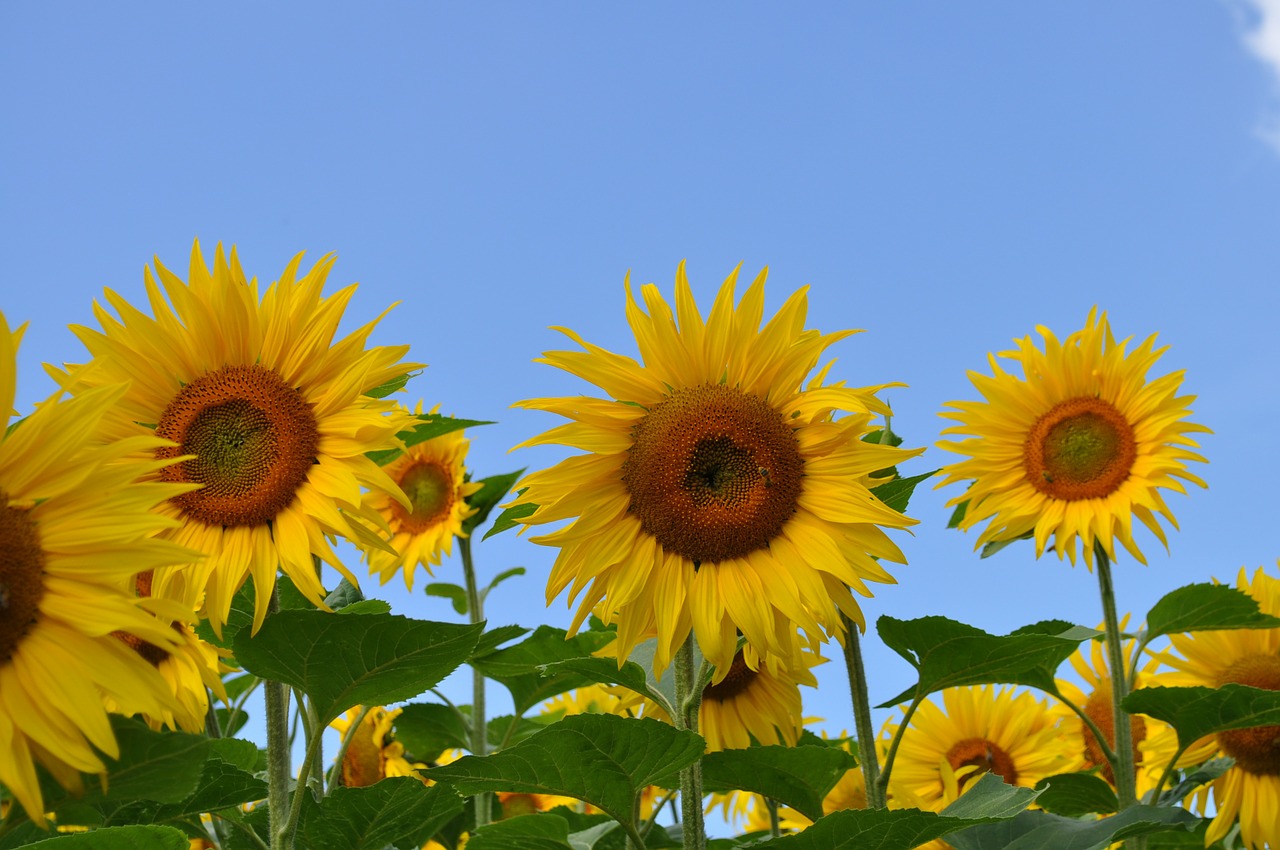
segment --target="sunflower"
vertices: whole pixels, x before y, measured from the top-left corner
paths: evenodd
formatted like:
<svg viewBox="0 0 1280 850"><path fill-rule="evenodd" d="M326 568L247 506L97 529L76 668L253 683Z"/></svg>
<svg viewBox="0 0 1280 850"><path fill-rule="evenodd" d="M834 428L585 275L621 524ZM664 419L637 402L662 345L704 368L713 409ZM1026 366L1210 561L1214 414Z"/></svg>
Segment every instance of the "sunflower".
<svg viewBox="0 0 1280 850"><path fill-rule="evenodd" d="M1249 848L1280 846L1280 750L1274 745L1280 734L1280 725L1218 732L1215 747L1206 749L1210 740L1198 742L1191 748L1200 750L1197 761L1215 754L1213 750L1235 759L1235 765L1211 784L1216 813L1205 837L1208 845L1227 834L1238 817L1241 838ZM1174 669L1155 676L1156 685L1217 687L1232 683L1280 691L1280 629L1242 629L1200 632L1170 636L1171 651L1157 654L1161 662ZM1251 582L1243 568L1238 575L1237 588L1255 598L1263 614L1280 615L1280 580L1258 568ZM1199 795L1199 811L1204 812L1208 794Z"/></svg>
<svg viewBox="0 0 1280 850"><path fill-rule="evenodd" d="M101 754L118 759L120 752L109 725L104 698L128 711L162 715L177 709L167 684L151 665L111 634L123 630L170 651L179 643L174 631L151 611L181 616L181 610L155 602L147 606L133 594L131 582L136 572L189 561L194 553L152 536L174 523L152 511L158 503L188 491L188 484L141 482L169 462L155 459L129 460L129 456L161 447L165 441L146 435L102 445L91 440L102 419L123 400L124 386L101 387L69 400L49 399L9 431L15 395L17 334L0 316L0 609L0 781L34 821L43 822L43 799L35 768L37 761L66 787L77 787L81 772L104 772Z"/></svg>
<svg viewBox="0 0 1280 850"><path fill-rule="evenodd" d="M393 533L391 544L395 553L382 549L369 550L366 555L371 573L379 573L381 584L385 584L402 568L406 587L411 590L416 567L420 564L431 574L430 564L441 564L442 553L450 556L454 536L465 536L462 523L477 511L469 507L466 500L484 485L467 481L465 465L469 444L462 431L458 430L415 444L383 468L409 500L411 507L406 508L394 493L372 488L364 497L365 507L378 513Z"/></svg>
<svg viewBox="0 0 1280 850"><path fill-rule="evenodd" d="M968 436L963 441L939 441L938 447L967 457L944 468L940 486L968 479L973 482L947 505L968 504L958 525L964 530L988 520L975 546L1034 535L1037 558L1043 553L1052 535L1055 552L1076 562L1078 543L1082 543L1086 565L1092 566L1095 541L1113 561L1117 538L1136 560L1146 562L1131 534L1135 516L1168 548L1157 513L1176 529L1176 520L1158 491L1165 489L1186 493L1182 481L1207 486L1186 468L1189 461L1205 462L1189 433L1211 433L1207 427L1186 421L1194 397L1177 395L1184 374L1178 371L1147 382L1147 373L1166 349L1156 348L1154 334L1128 354L1128 339L1116 344L1106 317L1093 309L1084 327L1061 342L1043 325L1036 329L1045 341L1042 352L1030 336L1016 341L1018 348L998 355L1019 364L1023 377L1004 371L994 355L989 357L994 376L968 373L985 402L950 402L940 416L957 422L942 433Z"/></svg>
<svg viewBox="0 0 1280 850"><path fill-rule="evenodd" d="M404 745L392 739L392 724L403 710L399 708L389 710L383 707L370 707L358 726L353 729L353 725L364 709L360 705L346 711L345 716L334 720L330 726L338 731L346 742L346 749L342 754L341 771L342 785L350 788L367 787L387 777L410 776L422 778L416 770L427 765L410 763L404 756Z"/></svg>
<svg viewBox="0 0 1280 850"><path fill-rule="evenodd" d="M941 708L930 699L923 702L903 734L891 773L890 786L895 797L929 811L938 811L959 797L971 782L984 772L994 772L1010 785L1032 787L1044 777L1077 769L1081 760L1061 734L1047 705L1027 692L1015 694L1011 688L984 685L943 690Z"/></svg>
<svg viewBox="0 0 1280 850"><path fill-rule="evenodd" d="M585 351L548 351L541 360L597 384L610 398L541 398L518 403L573 419L520 445L562 444L587 451L524 478L516 488L527 488L512 504L537 506L522 522L533 526L575 518L570 525L532 540L560 548L547 587L548 603L570 586L569 602L581 595L571 634L594 608L606 623L618 622L620 657L624 660L647 632L658 635L655 666L663 670L691 630L721 679L732 667L740 633L762 654L788 658L797 626L815 642L843 630L837 607L861 626L866 625L848 586L870 597L866 581L893 582L876 558L902 563L905 557L881 527L903 529L915 523L872 495L873 474L919 453L862 440L873 429L871 416L890 412L875 391L823 384L826 366L803 385L827 347L855 332L805 330L807 290L796 291L762 329L766 268L734 307L736 268L720 289L706 323L698 312L682 263L675 274L675 315L652 283L641 288L648 314L637 304L627 278L626 311L644 364L586 342L571 330L559 329Z"/></svg>
<svg viewBox="0 0 1280 850"><path fill-rule="evenodd" d="M1082 645L1070 658L1071 666L1085 683L1088 692L1069 680L1057 679L1058 688L1064 697L1082 710L1103 734L1109 748L1114 746L1114 721L1110 675L1104 642L1099 638ZM1061 719L1062 728L1072 748L1083 760L1081 770L1097 769L1108 782L1114 785L1114 773L1094 735L1075 712L1059 703L1051 711ZM1161 721L1141 715L1130 715L1130 724L1134 763L1137 770L1137 791L1139 798L1154 786L1159 774L1148 769L1145 762L1148 738L1161 733L1168 726ZM1159 661L1153 658L1137 672L1133 687L1144 687L1150 684ZM1134 641L1128 638L1121 646L1126 663L1132 657ZM1121 633L1126 630L1129 618L1127 614L1120 622Z"/></svg>
<svg viewBox="0 0 1280 850"><path fill-rule="evenodd" d="M335 342L334 337L354 285L325 298L320 295L334 258L327 255L299 280L299 254L260 298L256 279L247 282L233 248L229 260L219 244L211 271L195 243L187 283L156 261L160 284L146 271L147 296L155 317L147 316L108 288L104 296L120 317L95 304L102 331L72 327L94 359L84 366L69 366L59 379L77 395L102 384L130 381L128 392L107 416L107 439L160 436L174 444L155 452L160 459L181 459L158 474L164 481L204 485L166 502L161 513L180 522L167 537L207 556L182 567L157 569L154 580L157 595L198 604L219 633L236 591L251 574L256 588L254 629L265 616L278 565L314 604L323 607L324 593L313 556L331 564L355 585L358 581L333 552L327 537L346 537L367 548L390 548L364 524L385 528L378 514L361 504L361 485L399 495L399 488L364 452L398 447L396 434L413 420L393 402L366 395L420 365L400 362L408 346L364 348L376 320Z"/></svg>

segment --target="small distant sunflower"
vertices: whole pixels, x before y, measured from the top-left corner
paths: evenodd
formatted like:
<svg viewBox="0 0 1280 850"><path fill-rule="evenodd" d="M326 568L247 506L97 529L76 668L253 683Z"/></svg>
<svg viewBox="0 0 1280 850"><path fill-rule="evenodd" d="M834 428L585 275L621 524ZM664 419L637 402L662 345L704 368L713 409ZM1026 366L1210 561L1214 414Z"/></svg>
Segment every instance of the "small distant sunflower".
<svg viewBox="0 0 1280 850"><path fill-rule="evenodd" d="M890 781L893 794L930 811L938 811L959 797L972 781L987 771L999 775L1006 784L1031 788L1044 777L1077 769L1081 760L1062 736L1047 706L1029 692L1015 693L1009 688L986 685L944 689L941 708L931 700L924 700L901 739Z"/></svg>
<svg viewBox="0 0 1280 850"><path fill-rule="evenodd" d="M543 715L559 713L566 716L588 713L603 714L624 714L619 705L625 700L614 689L607 686L596 684L575 689L548 699L540 708Z"/></svg>
<svg viewBox="0 0 1280 850"><path fill-rule="evenodd" d="M350 738L341 763L342 785L350 788L367 787L387 777L410 776L422 779L417 770L427 765L410 763L404 756L404 745L392 739L392 724L401 712L400 708L389 710L383 707L371 707L354 731L351 726L359 716L364 707L356 706L346 712L345 716L334 720L330 725L340 733L344 739Z"/></svg>
<svg viewBox="0 0 1280 850"><path fill-rule="evenodd" d="M420 564L431 574L430 565L440 565L442 556L451 554L453 537L463 535L463 522L475 513L466 500L484 485L466 480L465 459L470 445L461 429L415 444L382 469L398 485L411 505L407 508L394 494L374 488L365 495L365 508L377 511L392 532L391 546L395 552L374 548L366 552L371 574L378 573L382 584L386 584L397 571L402 569L406 587L411 590L416 567Z"/></svg>
<svg viewBox="0 0 1280 850"><path fill-rule="evenodd" d="M824 385L825 367L804 384L828 347L853 333L806 330L807 290L795 292L763 328L765 269L734 308L736 269L723 284L705 323L698 311L682 263L676 273L674 312L652 283L641 288L648 314L637 304L627 279L626 311L644 363L607 351L562 328L584 351L550 351L540 360L597 384L610 398L540 398L518 404L573 419L520 445L562 444L587 451L520 481L526 491L512 503L538 506L523 522L533 526L574 518L572 524L532 540L560 548L547 587L548 602L569 587L570 601L582 595L571 632L594 610L607 623L617 622L621 657L625 659L647 632L658 635L654 666L665 668L692 628L704 654L724 677L731 669L740 631L760 653L787 657L797 626L815 641L842 631L837 607L861 625L864 618L847 587L870 597L866 581L893 582L878 560L906 561L883 528L903 529L915 523L872 495L873 474L920 453L862 441L873 430L872 415L890 412L872 389Z"/></svg>
<svg viewBox="0 0 1280 850"><path fill-rule="evenodd" d="M1235 759L1235 766L1211 783L1216 813L1205 837L1209 845L1227 835L1238 816L1241 831L1240 837L1249 848L1280 846L1280 751L1275 742L1280 739L1280 725L1225 731L1192 746L1201 750L1200 759L1215 754L1203 746L1215 738L1217 751ZM1199 632L1170 636L1171 651L1159 654L1160 661L1174 670L1156 675L1154 685L1219 687L1231 683L1280 691L1280 629L1241 629ZM1262 612L1280 617L1280 580L1258 568L1251 582L1242 568L1236 586L1256 599ZM1198 795L1200 812L1204 813L1207 794Z"/></svg>
<svg viewBox="0 0 1280 850"><path fill-rule="evenodd" d="M1161 497L1160 488L1185 493L1184 481L1204 487L1206 483L1186 469L1189 461L1204 462L1190 433L1211 433L1207 427L1186 421L1194 397L1177 395L1184 374L1180 370L1148 382L1147 373L1166 349L1156 349L1154 334L1129 353L1127 340L1115 342L1105 314L1093 309L1084 327L1060 342L1047 327L1036 327L1045 344L1042 352L1030 336L1017 341L1018 348L998 355L1019 365L1022 377L1004 371L994 355L989 357L994 376L968 373L984 402L950 402L941 416L959 423L944 429L943 434L968 435L963 441L939 441L939 447L968 457L943 468L940 486L971 479L968 489L947 504L969 503L959 526L965 530L987 520L976 547L1033 534L1038 558L1052 539L1054 551L1075 563L1079 543L1091 568L1095 540L1114 561L1114 540L1119 540L1135 559L1146 562L1131 534L1135 516L1168 548L1157 513L1177 529L1176 519Z"/></svg>
<svg viewBox="0 0 1280 850"><path fill-rule="evenodd" d="M127 394L108 414L107 440L160 436L174 444L156 451L158 459L187 458L161 471L161 480L204 485L166 502L161 512L181 522L167 537L207 556L183 567L158 569L154 581L158 595L198 604L218 632L225 621L234 594L251 574L256 588L255 630L265 615L278 566L312 602L322 607L324 594L312 557L317 556L358 584L333 551L327 537L345 537L368 549L388 546L361 521L380 528L379 514L362 506L361 486L399 493L397 485L364 453L398 446L396 434L413 420L393 402L365 394L419 366L400 361L408 346L365 348L376 320L335 341L337 328L355 285L323 298L322 289L335 259L329 254L299 279L300 254L291 261L279 280L260 295L256 280L247 281L233 249L228 260L219 244L211 271L195 243L186 283L156 261L160 285L146 269L146 293L155 318L145 315L108 288L104 297L120 316L118 320L98 305L94 311L104 330L72 327L94 359L83 366L69 366L60 379L77 395L101 384L129 382Z"/></svg>
<svg viewBox="0 0 1280 850"><path fill-rule="evenodd" d="M138 483L168 461L128 459L130 455L164 445L152 435L102 445L90 442L102 419L122 401L124 386L102 387L70 400L49 399L8 432L15 398L17 335L0 313L0 780L33 820L42 823L45 809L35 766L41 763L63 786L77 788L81 772L104 772L101 754L118 759L119 753L103 700L160 716L177 708L165 680L145 660L111 635L124 630L171 652L178 643L177 635L132 593L131 580L137 571L189 561L194 553L152 536L173 523L152 511L157 504L191 489L183 484Z"/></svg>
<svg viewBox="0 0 1280 850"><path fill-rule="evenodd" d="M1082 709L1102 733L1109 748L1114 746L1115 727L1112 702L1111 681L1104 642L1098 638L1081 646L1069 659L1073 668L1086 684L1087 692L1070 680L1058 679L1057 684L1063 696ZM1061 720L1063 731L1071 746L1083 760L1081 770L1099 770L1103 778L1114 785L1114 774L1095 736L1078 716L1064 705L1058 705L1052 710ZM1146 740L1168 726L1161 721L1141 715L1130 715L1130 726L1134 763L1137 769L1137 791L1139 798L1153 787L1155 779L1145 763ZM1137 674L1133 687L1144 687L1150 684L1159 661L1153 657ZM1122 650L1125 660L1132 657L1134 640L1123 641ZM1120 622L1121 633L1126 630L1129 618L1127 614Z"/></svg>

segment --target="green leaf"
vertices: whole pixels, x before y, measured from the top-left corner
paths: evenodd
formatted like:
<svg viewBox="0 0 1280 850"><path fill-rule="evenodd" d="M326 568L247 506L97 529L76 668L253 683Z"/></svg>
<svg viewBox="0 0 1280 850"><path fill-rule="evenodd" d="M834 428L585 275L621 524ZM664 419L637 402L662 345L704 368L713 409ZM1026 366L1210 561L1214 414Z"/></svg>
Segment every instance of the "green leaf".
<svg viewBox="0 0 1280 850"><path fill-rule="evenodd" d="M1194 687L1154 687L1138 689L1129 694L1121 704L1130 714L1144 714L1165 722L1174 727L1180 748L1188 746L1200 738L1217 732L1261 726L1280 725L1280 691L1265 690L1237 684L1227 684L1218 688Z"/></svg>
<svg viewBox="0 0 1280 850"><path fill-rule="evenodd" d="M570 675L579 676L591 683L603 683L622 686L658 703L672 717L673 709L667 696L657 689L645 669L633 661L627 661L620 670L614 657L581 657L543 665L544 674L549 676Z"/></svg>
<svg viewBox="0 0 1280 850"><path fill-rule="evenodd" d="M554 815L542 813L516 816L479 828L467 843L468 850L511 850L516 847L522 850L576 850L569 840L569 825L564 819Z"/></svg>
<svg viewBox="0 0 1280 850"><path fill-rule="evenodd" d="M153 822L171 822L187 819L198 820L202 813L211 812L267 798L267 784L250 772L212 753L205 763L195 793L181 803L162 806L151 812L148 821ZM245 744L253 749L255 762L258 748L249 742L234 741ZM215 744L233 742L227 739L209 742ZM115 822L121 822L121 812L111 819Z"/></svg>
<svg viewBox="0 0 1280 850"><path fill-rule="evenodd" d="M482 488L467 498L467 504L477 511L463 522L462 534L468 535L485 521L494 507L511 492L514 485L524 473L524 469L513 472L481 479Z"/></svg>
<svg viewBox="0 0 1280 850"><path fill-rule="evenodd" d="M890 428L887 441L883 437L883 429L877 429L867 433L861 438L863 442L875 444L879 444L885 442L895 447L900 446L903 441L901 437Z"/></svg>
<svg viewBox="0 0 1280 850"><path fill-rule="evenodd" d="M1207 583L1200 583L1179 588L1163 596L1148 613L1145 641L1149 642L1159 636L1197 631L1229 629L1280 628L1280 619L1260 612L1258 603L1250 595L1230 586Z"/></svg>
<svg viewBox="0 0 1280 850"><path fill-rule="evenodd" d="M947 525L947 529L958 528L960 524L963 520L966 514L969 503L969 500L964 500L957 505L948 521Z"/></svg>
<svg viewBox="0 0 1280 850"><path fill-rule="evenodd" d="M935 470L923 474L905 478L897 478L872 488L871 492L884 503L899 513L905 513L907 506L916 486L936 474L939 470Z"/></svg>
<svg viewBox="0 0 1280 850"><path fill-rule="evenodd" d="M940 814L912 809L889 810L885 809L843 810L827 815L799 834L783 837L751 846L780 850L906 850L943 836L949 836L961 829L1008 819L1025 809L1037 796L1030 789L1007 786L997 776L986 774L955 802Z"/></svg>
<svg viewBox="0 0 1280 850"><path fill-rule="evenodd" d="M813 746L761 746L747 749L733 749L705 754L702 765L704 789L709 792L725 792L740 790L761 794L793 808L814 822L823 816L823 800L845 773L856 766L856 759L842 749Z"/></svg>
<svg viewBox="0 0 1280 850"><path fill-rule="evenodd" d="M1049 812L1069 817L1077 817L1088 814L1108 814L1116 812L1119 808L1116 793L1106 781L1097 775L1078 773L1054 775L1041 780L1036 787L1041 793L1037 800L1038 805Z"/></svg>
<svg viewBox="0 0 1280 850"><path fill-rule="evenodd" d="M1006 850L1100 850L1124 839L1174 830L1188 830L1201 820L1183 809L1138 805L1099 820L1079 820L1038 811L1024 812L1004 823L980 826L950 835L946 840L957 850L985 850L996 847Z"/></svg>
<svg viewBox="0 0 1280 850"><path fill-rule="evenodd" d="M373 599L365 599L348 604L334 613L342 616L356 614L388 614L391 610L390 604L383 600Z"/></svg>
<svg viewBox="0 0 1280 850"><path fill-rule="evenodd" d="M460 615L466 615L468 611L468 600L466 590L458 584L436 582L425 585L425 595L449 599L456 613Z"/></svg>
<svg viewBox="0 0 1280 850"><path fill-rule="evenodd" d="M214 709L221 734L225 736L233 736L243 728L249 718L249 714L240 708L227 708L218 706Z"/></svg>
<svg viewBox="0 0 1280 850"><path fill-rule="evenodd" d="M1162 793L1159 801L1159 805L1176 805L1180 803L1190 794L1201 786L1216 779L1235 765L1235 760L1229 756L1211 759L1198 767L1195 771L1187 775L1173 787L1167 789Z"/></svg>
<svg viewBox="0 0 1280 850"><path fill-rule="evenodd" d="M631 820L633 798L646 786L694 762L702 753L706 744L700 736L650 719L630 719L607 715L586 714L567 717L513 747L483 758L469 755L453 763L423 772L429 779L451 783L464 795L488 791L508 791L564 795L591 803L618 820Z"/></svg>
<svg viewBox="0 0 1280 850"><path fill-rule="evenodd" d="M190 843L186 835L178 829L165 826L146 826L134 825L100 829L84 832L59 835L25 846L39 850L188 850Z"/></svg>
<svg viewBox="0 0 1280 850"><path fill-rule="evenodd" d="M486 724L488 744L494 748L501 746L505 740L508 746L515 743L525 740L559 719L559 717L516 717L512 715L499 715L489 719ZM507 738L509 728L514 721L516 729L510 733L511 737Z"/></svg>
<svg viewBox="0 0 1280 850"><path fill-rule="evenodd" d="M445 434L471 427L475 427L494 423L487 421L468 420L443 416L436 414L417 414L419 423L412 428L402 431L397 434L407 448ZM399 448L369 452L365 455L381 467L403 455L403 451Z"/></svg>
<svg viewBox="0 0 1280 850"><path fill-rule="evenodd" d="M478 657L488 655L496 650L503 644L529 633L530 629L513 624L492 628L485 632L478 641L473 656Z"/></svg>
<svg viewBox="0 0 1280 850"><path fill-rule="evenodd" d="M567 691L593 682L586 677L571 673L543 677L541 669L543 665L560 660L588 656L614 639L613 633L586 631L568 639L564 630L544 625L537 628L532 635L520 643L484 654L476 653L471 659L472 666L485 675L503 684L511 693L516 714L523 714L539 702Z"/></svg>
<svg viewBox="0 0 1280 850"><path fill-rule="evenodd" d="M438 786L429 788L414 777L388 777L371 786L360 788L337 788L317 804L308 794L300 830L307 846L321 850L381 850L389 845L404 847L420 847L443 825L463 811L463 801L449 789Z"/></svg>
<svg viewBox="0 0 1280 850"><path fill-rule="evenodd" d="M1014 543L1025 540L1033 539L1035 532L1028 532L1014 537L992 541L984 545L980 553L980 558L983 559L989 558L1006 547Z"/></svg>
<svg viewBox="0 0 1280 850"><path fill-rule="evenodd" d="M383 705L411 698L429 689L467 660L483 627L479 625L460 625L416 620L389 614L356 614L337 616L317 611L280 611L268 618L256 637L243 630L235 638L234 651L246 671L299 688L311 698L323 724L327 724L342 712L356 705Z"/></svg>
<svg viewBox="0 0 1280 850"><path fill-rule="evenodd" d="M344 577L336 588L325 597L325 604L335 611L339 610L351 604L362 601L366 598L361 590Z"/></svg>
<svg viewBox="0 0 1280 850"><path fill-rule="evenodd" d="M481 592L481 600L485 599L493 589L510 578L525 575L527 570L523 567L514 567L500 573L491 580L488 584Z"/></svg>
<svg viewBox="0 0 1280 850"><path fill-rule="evenodd" d="M878 707L891 707L914 697L957 686L992 683L1023 684L1053 693L1056 689L1054 675L1059 666L1074 652L1080 642L1096 634L1093 630L1081 629L1065 621L1053 620L1030 625L1004 636L994 636L974 627L938 615L906 621L882 615L877 621L877 629L882 641L918 669L919 683Z"/></svg>
<svg viewBox="0 0 1280 850"><path fill-rule="evenodd" d="M373 388L367 390L362 394L374 398L384 398L406 386L408 379L417 372L401 375Z"/></svg>
<svg viewBox="0 0 1280 850"><path fill-rule="evenodd" d="M226 622L223 626L221 639L215 634L207 619L202 619L196 627L196 632L199 637L207 642L224 649L232 649L234 638L243 629L250 627L253 623L255 600L255 581L246 581L233 597ZM278 575L276 582L280 610L316 610L315 606L300 593L288 576Z"/></svg>
<svg viewBox="0 0 1280 850"><path fill-rule="evenodd" d="M533 514L539 506L531 503L522 503L505 508L495 521L492 527L483 535L482 540L507 530L520 524L517 521ZM522 488L516 492L516 497L521 496L527 488Z"/></svg>
<svg viewBox="0 0 1280 850"><path fill-rule="evenodd" d="M394 738L405 746L406 756L411 761L433 761L443 752L449 749L470 749L469 729L463 718L451 707L433 703L413 703L403 707L401 712L393 721Z"/></svg>

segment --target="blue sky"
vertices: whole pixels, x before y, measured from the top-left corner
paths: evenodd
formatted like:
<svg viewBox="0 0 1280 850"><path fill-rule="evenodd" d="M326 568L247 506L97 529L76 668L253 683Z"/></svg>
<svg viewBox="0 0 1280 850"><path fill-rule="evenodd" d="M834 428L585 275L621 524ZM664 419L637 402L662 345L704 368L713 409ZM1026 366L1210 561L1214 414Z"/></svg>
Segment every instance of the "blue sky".
<svg viewBox="0 0 1280 850"><path fill-rule="evenodd" d="M855 384L907 382L889 395L909 445L933 445L944 401L975 397L964 373L1042 322L1063 335L1080 326L1092 304L1109 311L1118 336L1158 334L1171 348L1156 373L1184 368L1197 419L1217 432L1203 441L1210 490L1169 500L1182 525L1168 555L1147 535L1148 568L1125 559L1116 566L1121 609L1141 613L1171 588L1277 562L1273 482L1280 478L1276 337L1280 251L1280 4L1143 2L1054 4L712 4L295 4L200 6L7 3L0 6L0 306L11 323L31 322L18 364L22 409L53 389L39 364L84 359L67 323L92 323L91 302L107 286L140 301L143 267L154 256L182 271L194 238L237 245L246 271L269 283L295 252L340 254L331 285L362 282L348 315L351 326L400 301L376 333L379 344L407 343L430 368L410 384L409 400L498 424L473 432L472 464L478 476L549 464L562 455L550 450L506 450L555 423L551 416L508 408L518 398L594 392L587 384L530 361L562 340L547 326L564 325L613 350L635 353L623 314L623 274L669 289L680 258L704 302L739 261L748 275L769 264L771 310L799 285L811 284L811 326L868 330L836 347L836 376ZM944 614L999 633L1050 616L1093 626L1101 617L1093 576L1017 546L979 562L970 536L945 530L949 492L922 491L909 510L922 524L899 540L911 562L865 606L868 617ZM531 573L493 593L492 621L567 624L563 599L543 613L537 599L555 553L508 534L477 547L483 575L524 564ZM852 725L838 663L827 664L805 709L834 731ZM884 700L910 683L908 665L868 639L872 696ZM399 613L452 619L446 602L385 589ZM910 469L924 472L949 460L933 448ZM455 581L456 562L436 572Z"/></svg>

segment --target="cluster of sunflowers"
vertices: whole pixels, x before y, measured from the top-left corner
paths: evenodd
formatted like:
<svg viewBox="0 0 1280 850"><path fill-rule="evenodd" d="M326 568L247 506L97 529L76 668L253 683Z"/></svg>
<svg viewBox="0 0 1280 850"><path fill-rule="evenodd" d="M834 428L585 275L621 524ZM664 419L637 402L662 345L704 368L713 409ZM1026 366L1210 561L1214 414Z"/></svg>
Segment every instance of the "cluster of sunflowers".
<svg viewBox="0 0 1280 850"><path fill-rule="evenodd" d="M1163 543L1175 519L1159 492L1205 484L1187 469L1200 458L1180 373L1147 379L1164 349L1115 341L1104 313L1061 341L1044 327L970 377L983 400L950 403L941 485L960 483L952 525L982 528L976 544L987 554L1022 538L1097 573L1104 616L1099 630L1048 620L1000 637L945 618L879 619L880 638L918 669L919 683L888 702L903 711L876 734L859 643L867 624L857 600L906 558L889 534L916 524L904 512L914 487L935 473L904 477L897 467L924 452L900 446L881 390L829 380L828 348L855 332L808 330L803 288L765 322L763 271L737 301L735 269L703 319L681 265L672 308L652 283L625 298L641 361L605 350L565 330L579 350L547 352L541 360L597 385L607 397L539 398L516 403L572 420L520 445L564 445L582 452L531 475L469 479L465 421L393 401L415 370L406 346L368 346L376 321L336 338L353 287L323 296L332 256L302 274L299 257L263 292L219 246L210 269L196 245L186 281L159 264L145 275L149 315L108 289L96 328L72 328L89 353L85 363L47 368L60 390L5 431L0 462L0 850L34 843L89 847L566 847L894 848L1280 846L1280 581L1261 570L1231 586L1200 584L1169 593L1134 631L1118 616L1110 571L1118 548L1145 563L1132 531L1135 517ZM507 499L488 532L553 525L531 541L558 549L545 594L577 604L570 629L486 628L470 535ZM465 587L436 584L469 623L412 621L365 597L334 546L351 543L381 582L440 564L458 538ZM832 640L849 667L855 735L829 739L805 730L801 691ZM17 332L0 316L0 414L14 418ZM233 737L243 723L245 699L262 685L267 749ZM472 668L473 704L456 707L434 685L465 663ZM510 691L514 713L486 719L487 679ZM746 830L735 838L707 838L708 806ZM294 773L291 725L302 728L306 756ZM322 771L325 729L340 741L331 769ZM1069 658L1085 688L1056 675Z"/></svg>

